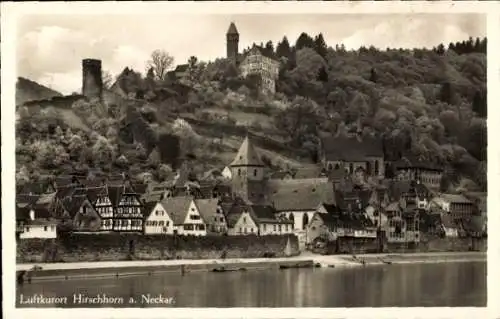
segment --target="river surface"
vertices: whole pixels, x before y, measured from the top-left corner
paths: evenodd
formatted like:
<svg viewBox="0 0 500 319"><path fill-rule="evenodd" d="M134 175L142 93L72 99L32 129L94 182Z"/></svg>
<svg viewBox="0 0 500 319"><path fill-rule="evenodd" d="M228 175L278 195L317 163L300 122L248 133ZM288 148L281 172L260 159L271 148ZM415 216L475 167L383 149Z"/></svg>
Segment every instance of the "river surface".
<svg viewBox="0 0 500 319"><path fill-rule="evenodd" d="M209 273L188 273L183 276L177 273L107 279L77 280L70 280L62 282L37 282L17 287L17 307L231 307L438 307L485 307L487 301L486 280L486 262L447 262L449 263L391 265L345 268L286 269L280 270L255 270L243 272ZM61 297L57 304L20 304L21 293L25 301L36 294L46 297ZM80 305L73 302L80 297L95 297L100 294L100 299L92 299L99 304L82 301ZM104 301L104 293L107 298L116 298L114 305ZM155 304L153 297L160 297L164 299L157 298Z"/></svg>

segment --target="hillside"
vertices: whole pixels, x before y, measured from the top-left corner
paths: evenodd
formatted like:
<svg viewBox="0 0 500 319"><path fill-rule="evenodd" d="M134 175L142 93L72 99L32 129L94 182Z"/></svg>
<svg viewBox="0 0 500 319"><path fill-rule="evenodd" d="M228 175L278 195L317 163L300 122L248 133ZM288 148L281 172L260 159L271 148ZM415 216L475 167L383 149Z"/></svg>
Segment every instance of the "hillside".
<svg viewBox="0 0 500 319"><path fill-rule="evenodd" d="M260 49L281 62L276 94L264 95L258 92L259 84L254 77L240 78L234 65L223 59L207 63L194 61L188 68L188 78L181 83L172 79L158 80L126 68L113 88L122 98L100 104L78 101L69 106L90 128L91 132L76 130L58 112L25 117L18 127L19 180L35 179L38 172L57 173L66 170L84 171L97 166L108 172L124 170L135 176L150 171L155 179L163 180L183 159L192 158L196 172L227 164L245 135L249 133L267 163L276 169L316 162L320 139L327 136L354 133L383 139L386 160L398 160L402 157L410 157L445 166L446 171L442 189L486 190L487 137L486 120L486 39L469 40L432 50L420 49L413 50L362 48L356 51L347 51L342 46L328 47L319 35L313 38L303 33L293 46L285 38L275 46L269 42Z"/></svg>
<svg viewBox="0 0 500 319"><path fill-rule="evenodd" d="M33 81L22 77L18 77L16 84L16 105L20 105L25 103L25 102L37 100L48 99L53 97L62 96L62 94L58 92Z"/></svg>

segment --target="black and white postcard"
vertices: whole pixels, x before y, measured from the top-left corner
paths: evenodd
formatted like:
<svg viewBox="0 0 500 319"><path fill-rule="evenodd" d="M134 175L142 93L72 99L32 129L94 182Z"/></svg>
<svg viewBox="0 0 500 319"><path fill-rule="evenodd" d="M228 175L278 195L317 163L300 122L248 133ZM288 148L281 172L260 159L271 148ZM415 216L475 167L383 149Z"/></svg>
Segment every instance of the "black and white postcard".
<svg viewBox="0 0 500 319"><path fill-rule="evenodd" d="M500 22L497 5L483 2L377 2L337 3L313 2L45 3L2 3L2 204L4 307L13 318L92 317L273 318L351 317L401 317L484 318L494 314L494 271L494 253L499 251L495 237L495 179L498 179L495 116L498 100Z"/></svg>

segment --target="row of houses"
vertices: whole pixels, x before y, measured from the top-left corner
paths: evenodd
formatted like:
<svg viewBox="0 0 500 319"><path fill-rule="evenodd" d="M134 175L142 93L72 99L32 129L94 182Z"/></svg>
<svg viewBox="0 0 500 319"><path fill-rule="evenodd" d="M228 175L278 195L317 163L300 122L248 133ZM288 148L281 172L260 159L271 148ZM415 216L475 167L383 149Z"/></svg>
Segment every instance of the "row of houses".
<svg viewBox="0 0 500 319"><path fill-rule="evenodd" d="M347 237L373 238L382 233L391 242L419 242L421 232L452 233L449 229L457 229L457 233L471 233L470 226L481 212L477 204L462 195L437 193L418 179L400 178L375 180L375 184L366 183L365 169L357 167L352 174L340 167L319 175L288 178L274 178L265 174L266 167L251 141L246 136L232 162L217 174L210 170L202 179L192 175L188 169L180 169L173 179L163 183L137 183L122 175L103 178L64 176L57 177L45 186L22 185L18 187L16 203L19 238L52 237L57 235L56 229L83 232L135 232L149 234L206 235L210 234L231 235L251 234L260 235L293 233L299 237L299 244L303 247L321 236L330 238Z"/></svg>
<svg viewBox="0 0 500 319"><path fill-rule="evenodd" d="M150 196L145 187L128 183L84 188L73 184L60 187L55 193L38 195L26 194L17 196L16 215L19 238L55 238L58 230L99 233L116 232L131 232L147 234L192 235L198 236L215 235L251 235L294 234L298 236L303 246L312 243L319 238L334 240L340 237L365 238L376 238L381 230L389 243L419 242L421 232L442 233L448 236L459 236L461 232L470 235L470 223L477 215L473 202L460 195L442 194L434 196L422 184L397 181L388 189L367 190L352 186L348 189L332 189L333 198L328 198L314 182L307 188L302 180L301 193L294 188L275 197L272 205L252 204L237 196L227 194L211 198L198 198L192 195L180 194L180 196L160 197Z"/></svg>

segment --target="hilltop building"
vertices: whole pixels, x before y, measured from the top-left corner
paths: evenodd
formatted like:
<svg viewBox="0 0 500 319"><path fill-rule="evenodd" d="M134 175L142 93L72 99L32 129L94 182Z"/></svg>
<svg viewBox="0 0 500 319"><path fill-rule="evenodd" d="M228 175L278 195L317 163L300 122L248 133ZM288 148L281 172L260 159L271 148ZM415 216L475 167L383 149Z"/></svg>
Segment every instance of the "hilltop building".
<svg viewBox="0 0 500 319"><path fill-rule="evenodd" d="M279 71L279 62L272 58L263 55L259 47L255 46L248 52L240 55L238 50L239 42L239 33L234 23L232 21L226 34L226 46L227 58L238 66L242 76L246 77L250 75L258 75L261 81L261 88L263 92L274 93Z"/></svg>

